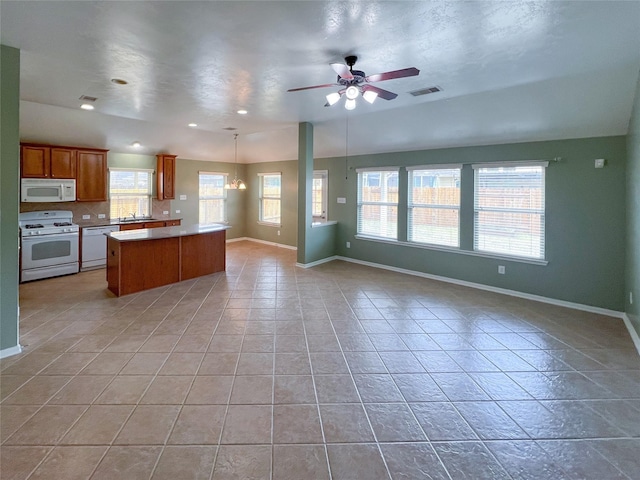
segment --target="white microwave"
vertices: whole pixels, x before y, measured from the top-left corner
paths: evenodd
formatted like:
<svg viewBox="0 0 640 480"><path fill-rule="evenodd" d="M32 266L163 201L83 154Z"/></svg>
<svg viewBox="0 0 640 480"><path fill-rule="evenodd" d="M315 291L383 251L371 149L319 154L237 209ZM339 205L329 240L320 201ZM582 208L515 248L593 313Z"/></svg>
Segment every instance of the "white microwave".
<svg viewBox="0 0 640 480"><path fill-rule="evenodd" d="M76 200L76 179L46 179L24 178L21 181L21 202L67 202Z"/></svg>

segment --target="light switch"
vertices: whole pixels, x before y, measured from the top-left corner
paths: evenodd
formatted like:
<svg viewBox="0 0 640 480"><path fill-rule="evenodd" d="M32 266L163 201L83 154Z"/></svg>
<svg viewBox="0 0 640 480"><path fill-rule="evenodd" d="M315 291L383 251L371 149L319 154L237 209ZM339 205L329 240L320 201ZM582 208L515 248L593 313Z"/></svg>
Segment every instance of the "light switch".
<svg viewBox="0 0 640 480"><path fill-rule="evenodd" d="M337 203L340 204L346 204L346 198L344 197L337 197Z"/></svg>
<svg viewBox="0 0 640 480"><path fill-rule="evenodd" d="M85 215L87 214L83 215L82 214L82 219L85 220L86 220L90 219L90 215Z"/></svg>
<svg viewBox="0 0 640 480"><path fill-rule="evenodd" d="M187 195L181 194L179 197L180 200L187 200Z"/></svg>
<svg viewBox="0 0 640 480"><path fill-rule="evenodd" d="M605 159L595 159L595 168L603 168L605 165Z"/></svg>

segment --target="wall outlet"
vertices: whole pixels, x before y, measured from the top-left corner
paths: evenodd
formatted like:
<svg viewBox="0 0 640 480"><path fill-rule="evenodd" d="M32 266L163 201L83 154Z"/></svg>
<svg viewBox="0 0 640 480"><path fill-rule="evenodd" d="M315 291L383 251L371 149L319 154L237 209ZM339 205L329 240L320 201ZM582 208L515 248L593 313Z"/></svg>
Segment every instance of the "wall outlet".
<svg viewBox="0 0 640 480"><path fill-rule="evenodd" d="M163 211L164 216L165 215L168 215L169 213L169 211Z"/></svg>
<svg viewBox="0 0 640 480"><path fill-rule="evenodd" d="M629 295L629 304L633 304L633 294L630 290Z"/></svg>
<svg viewBox="0 0 640 480"><path fill-rule="evenodd" d="M350 248L350 246L351 246L349 241L347 241L346 244L346 248Z"/></svg>
<svg viewBox="0 0 640 480"><path fill-rule="evenodd" d="M337 203L340 204L346 204L346 198L344 197L337 197Z"/></svg>
<svg viewBox="0 0 640 480"><path fill-rule="evenodd" d="M501 265L499 265L498 268L498 273L501 274L505 274L505 266Z"/></svg>
<svg viewBox="0 0 640 480"><path fill-rule="evenodd" d="M98 214L98 218L101 219L103 219L107 216L104 214Z"/></svg>
<svg viewBox="0 0 640 480"><path fill-rule="evenodd" d="M277 233L278 236L280 236L280 230L278 230Z"/></svg>
<svg viewBox="0 0 640 480"><path fill-rule="evenodd" d="M604 159L595 159L595 168L603 168L605 165L606 160Z"/></svg>
<svg viewBox="0 0 640 480"><path fill-rule="evenodd" d="M85 220L86 220L90 219L90 215L85 215L87 214L83 215L82 214L82 219Z"/></svg>
<svg viewBox="0 0 640 480"><path fill-rule="evenodd" d="M181 210L175 210L176 215L177 214L181 213Z"/></svg>
<svg viewBox="0 0 640 480"><path fill-rule="evenodd" d="M187 200L187 195L182 194L179 196L179 200Z"/></svg>

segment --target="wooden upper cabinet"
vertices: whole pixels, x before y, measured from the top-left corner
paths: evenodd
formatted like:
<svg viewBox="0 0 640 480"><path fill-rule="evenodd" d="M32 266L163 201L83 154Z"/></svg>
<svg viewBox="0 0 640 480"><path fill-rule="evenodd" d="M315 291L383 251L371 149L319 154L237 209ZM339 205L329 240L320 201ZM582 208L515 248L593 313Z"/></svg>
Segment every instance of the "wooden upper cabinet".
<svg viewBox="0 0 640 480"><path fill-rule="evenodd" d="M175 198L175 169L176 155L171 155L161 154L157 156L157 196L158 200L173 199Z"/></svg>
<svg viewBox="0 0 640 480"><path fill-rule="evenodd" d="M77 201L107 201L107 150L77 149Z"/></svg>
<svg viewBox="0 0 640 480"><path fill-rule="evenodd" d="M57 147L51 147L51 159L50 174L51 178L76 178L76 150L71 148Z"/></svg>
<svg viewBox="0 0 640 480"><path fill-rule="evenodd" d="M50 175L51 153L51 148L46 146L39 146L23 145L21 148L21 177L32 178L48 178Z"/></svg>

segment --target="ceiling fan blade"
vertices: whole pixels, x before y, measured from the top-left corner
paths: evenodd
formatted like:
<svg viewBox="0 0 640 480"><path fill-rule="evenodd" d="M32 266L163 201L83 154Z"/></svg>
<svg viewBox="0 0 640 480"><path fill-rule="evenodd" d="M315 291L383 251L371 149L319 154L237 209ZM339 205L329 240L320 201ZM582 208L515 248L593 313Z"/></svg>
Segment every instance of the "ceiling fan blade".
<svg viewBox="0 0 640 480"><path fill-rule="evenodd" d="M353 79L353 75L347 65L340 63L335 63L331 64L332 69L342 78L346 80L350 80Z"/></svg>
<svg viewBox="0 0 640 480"><path fill-rule="evenodd" d="M393 71L370 75L365 78L365 82L377 82L386 80L406 77L415 76L419 75L419 70L413 66L409 68Z"/></svg>
<svg viewBox="0 0 640 480"><path fill-rule="evenodd" d="M311 86L305 87L295 88L287 90L287 92L292 92L306 90L319 88L323 88L335 86L341 86L338 84L330 83L332 84L327 84Z"/></svg>
<svg viewBox="0 0 640 480"><path fill-rule="evenodd" d="M372 85L365 85L362 87L363 91L372 91L376 93L377 93L378 97L379 97L386 100L391 100L395 99L398 95L395 93L376 87Z"/></svg>

